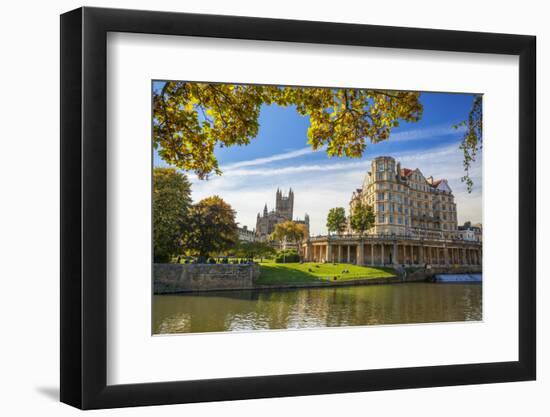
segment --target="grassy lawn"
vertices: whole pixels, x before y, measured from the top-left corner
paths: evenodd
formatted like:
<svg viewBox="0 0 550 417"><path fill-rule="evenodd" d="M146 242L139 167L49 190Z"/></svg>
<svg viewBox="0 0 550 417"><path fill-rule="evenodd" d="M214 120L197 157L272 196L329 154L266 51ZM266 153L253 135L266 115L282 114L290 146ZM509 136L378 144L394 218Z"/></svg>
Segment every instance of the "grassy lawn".
<svg viewBox="0 0 550 417"><path fill-rule="evenodd" d="M350 264L310 263L294 263L280 264L272 262L265 262L260 263L261 269L261 274L257 283L261 285L301 283L308 282L333 281L335 276L337 281L345 281L361 279L386 278L394 277L396 273L390 268L359 266ZM350 272L344 273L345 270Z"/></svg>

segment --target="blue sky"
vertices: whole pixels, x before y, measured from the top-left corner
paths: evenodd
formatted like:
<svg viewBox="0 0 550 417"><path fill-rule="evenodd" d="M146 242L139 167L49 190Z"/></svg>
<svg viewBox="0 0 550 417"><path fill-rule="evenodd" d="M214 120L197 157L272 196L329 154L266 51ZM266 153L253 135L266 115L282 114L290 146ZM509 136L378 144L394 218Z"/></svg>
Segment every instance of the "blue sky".
<svg viewBox="0 0 550 417"><path fill-rule="evenodd" d="M307 212L310 216L312 234L325 234L326 214L331 207L341 206L347 209L353 189L361 187L364 176L369 169L371 158L381 155L390 155L401 161L402 167L418 168L427 176L447 179L456 197L459 224L465 221L481 222L481 158L475 163L472 172L475 185L472 193L468 194L460 178L463 174L462 153L458 148L463 130L454 130L452 126L467 118L474 96L469 94L422 93L421 98L424 108L423 118L417 123L403 123L393 130L389 140L376 144L369 144L362 158L331 158L323 151L313 152L307 142L308 118L299 115L293 107L263 106L261 110L259 135L247 146L216 149L215 153L223 172L223 176L213 176L208 180L200 180L191 174L193 200L197 201L210 195L216 194L223 198L236 209L238 222L251 228L255 227L256 216L267 203L269 209L274 208L277 186L286 191L291 186L295 193L294 218L302 218ZM154 157L154 166L166 166L156 153Z"/></svg>

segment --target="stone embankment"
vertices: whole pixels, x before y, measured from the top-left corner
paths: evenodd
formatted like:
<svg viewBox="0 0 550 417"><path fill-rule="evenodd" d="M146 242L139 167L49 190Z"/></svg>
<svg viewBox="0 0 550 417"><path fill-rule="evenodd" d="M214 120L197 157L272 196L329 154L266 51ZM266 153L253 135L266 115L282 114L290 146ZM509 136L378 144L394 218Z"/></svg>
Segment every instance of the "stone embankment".
<svg viewBox="0 0 550 417"><path fill-rule="evenodd" d="M260 275L260 266L256 264L240 264L236 265L228 264L153 264L154 294L160 294L186 292L240 289L241 290L250 289L254 289L254 282Z"/></svg>
<svg viewBox="0 0 550 417"><path fill-rule="evenodd" d="M467 266L465 265L451 265L446 267L419 267L417 268L413 267L397 268L398 273L404 282L412 282L431 281L437 274L463 274L482 273L482 267L478 265Z"/></svg>
<svg viewBox="0 0 550 417"><path fill-rule="evenodd" d="M153 268L154 284L154 294L161 294L229 290L283 289L288 288L297 288L366 285L394 284L408 282L417 282L430 281L438 274L462 274L481 273L481 266L420 267L409 267L395 266L395 277L391 277L345 280L335 280L304 282L280 283L273 285L260 285L256 284L260 274L260 265L253 264L154 264Z"/></svg>

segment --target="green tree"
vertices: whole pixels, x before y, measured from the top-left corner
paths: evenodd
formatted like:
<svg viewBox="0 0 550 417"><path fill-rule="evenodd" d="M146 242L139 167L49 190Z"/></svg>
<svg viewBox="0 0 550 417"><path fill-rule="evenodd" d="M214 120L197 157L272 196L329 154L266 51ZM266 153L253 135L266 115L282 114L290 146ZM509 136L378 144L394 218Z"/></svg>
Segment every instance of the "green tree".
<svg viewBox="0 0 550 417"><path fill-rule="evenodd" d="M216 146L224 147L247 144L258 135L260 110L262 105L294 106L299 114L309 118L308 141L314 151L325 147L329 156L358 158L362 156L368 141L375 143L388 139L392 128L398 126L401 120L409 122L420 120L423 108L419 99L420 93L413 92L338 88L282 87L271 86L198 83L171 81L153 91L153 140L160 157L169 164L187 171L194 171L202 180L212 173L221 174L214 152Z"/></svg>
<svg viewBox="0 0 550 417"><path fill-rule="evenodd" d="M299 223L289 220L276 224L273 232L271 236L272 239L280 242L284 242L289 241L294 243L298 243L306 237L307 233L306 226L303 224Z"/></svg>
<svg viewBox="0 0 550 417"><path fill-rule="evenodd" d="M192 206L189 212L189 230L186 234L185 245L187 250L196 255L203 261L211 254L217 254L233 248L238 240L237 227L235 220L235 212L230 205L218 196L213 196L204 199Z"/></svg>
<svg viewBox="0 0 550 417"><path fill-rule="evenodd" d="M277 252L272 246L267 243L263 242L239 242L237 246L235 251L236 255L240 257L253 259L256 258L260 258L261 261L266 257L273 255Z"/></svg>
<svg viewBox="0 0 550 417"><path fill-rule="evenodd" d="M153 173L153 242L154 262L169 262L173 256L181 254L183 250L182 241L183 234L185 233L191 199L190 194L191 193L190 184L186 176L178 172L172 168L154 168Z"/></svg>
<svg viewBox="0 0 550 417"><path fill-rule="evenodd" d="M342 207L337 207L335 208L331 208L327 216L327 221L326 226L329 232L335 232L339 234L345 230L346 226L346 220L345 209Z"/></svg>
<svg viewBox="0 0 550 417"><path fill-rule="evenodd" d="M468 119L454 126L456 128L465 127L466 129L459 148L463 151L463 164L465 175L461 177L461 181L466 183L468 192L472 191L474 183L470 176L471 165L476 161L478 153L482 148L482 133L483 129L482 106L482 95L475 95L472 106L468 116Z"/></svg>
<svg viewBox="0 0 550 417"><path fill-rule="evenodd" d="M352 228L362 236L364 235L365 231L367 231L374 226L375 220L375 215L372 206L364 204L360 202L354 207L352 212L350 222Z"/></svg>

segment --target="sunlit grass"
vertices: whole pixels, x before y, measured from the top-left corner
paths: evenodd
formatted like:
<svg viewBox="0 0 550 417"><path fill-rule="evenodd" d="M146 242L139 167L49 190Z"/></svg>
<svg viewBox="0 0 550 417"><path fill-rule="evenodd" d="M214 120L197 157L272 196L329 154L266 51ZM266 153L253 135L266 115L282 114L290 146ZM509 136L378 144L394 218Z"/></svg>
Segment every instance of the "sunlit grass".
<svg viewBox="0 0 550 417"><path fill-rule="evenodd" d="M260 262L261 270L261 274L257 284L263 285L274 284L285 284L326 281L345 281L365 279L384 278L390 278L395 277L395 272L390 268L361 266L349 264L311 263L291 263L283 264L271 262Z"/></svg>

